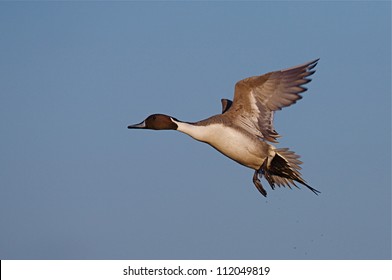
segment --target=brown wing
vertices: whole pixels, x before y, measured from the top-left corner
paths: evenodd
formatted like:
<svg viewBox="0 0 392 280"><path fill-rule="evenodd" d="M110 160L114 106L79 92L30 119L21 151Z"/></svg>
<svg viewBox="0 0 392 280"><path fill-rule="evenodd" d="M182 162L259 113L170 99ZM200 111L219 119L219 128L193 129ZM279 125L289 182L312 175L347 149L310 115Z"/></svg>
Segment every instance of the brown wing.
<svg viewBox="0 0 392 280"><path fill-rule="evenodd" d="M222 114L223 114L231 107L232 103L232 101L228 99L221 99L222 107Z"/></svg>
<svg viewBox="0 0 392 280"><path fill-rule="evenodd" d="M275 142L279 135L275 130L273 126L273 112L296 103L296 101L302 98L300 94L307 90L304 85L311 81L308 77L312 75L315 71L310 71L317 65L318 59L307 63L287 69L268 73L264 75L247 78L236 83L233 103L227 112L234 115L237 121L246 129L252 133L268 141Z"/></svg>

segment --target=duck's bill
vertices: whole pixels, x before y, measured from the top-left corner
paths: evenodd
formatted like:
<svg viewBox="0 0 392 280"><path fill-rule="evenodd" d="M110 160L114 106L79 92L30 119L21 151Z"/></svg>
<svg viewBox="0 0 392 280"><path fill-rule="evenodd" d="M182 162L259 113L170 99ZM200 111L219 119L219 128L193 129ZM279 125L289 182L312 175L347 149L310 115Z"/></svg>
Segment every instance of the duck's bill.
<svg viewBox="0 0 392 280"><path fill-rule="evenodd" d="M142 122L138 124L130 125L129 124L128 129L141 129L146 127L145 122L145 121Z"/></svg>

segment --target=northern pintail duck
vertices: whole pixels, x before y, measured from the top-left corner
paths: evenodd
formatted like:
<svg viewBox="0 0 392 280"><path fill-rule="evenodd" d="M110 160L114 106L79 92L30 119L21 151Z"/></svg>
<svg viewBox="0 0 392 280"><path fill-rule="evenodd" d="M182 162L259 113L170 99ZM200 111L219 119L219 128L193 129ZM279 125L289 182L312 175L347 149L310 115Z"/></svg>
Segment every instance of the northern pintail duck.
<svg viewBox="0 0 392 280"><path fill-rule="evenodd" d="M237 82L235 86L234 100L222 99L222 113L197 122L183 122L173 117L162 114L152 114L141 123L127 126L131 129L177 130L190 136L196 140L207 143L226 156L240 164L255 170L253 177L253 183L263 196L267 196L267 192L263 187L259 179L263 175L273 190L277 186L298 187L295 183L300 183L316 194L320 192L308 185L299 172L301 162L298 155L286 148L277 148L270 143L277 143L276 139L281 136L274 130L273 121L274 112L295 103L303 97L299 94L307 90L304 85L311 81L310 77L314 72L313 68L317 65L318 59L307 63L280 71L275 71L259 76L250 77Z"/></svg>

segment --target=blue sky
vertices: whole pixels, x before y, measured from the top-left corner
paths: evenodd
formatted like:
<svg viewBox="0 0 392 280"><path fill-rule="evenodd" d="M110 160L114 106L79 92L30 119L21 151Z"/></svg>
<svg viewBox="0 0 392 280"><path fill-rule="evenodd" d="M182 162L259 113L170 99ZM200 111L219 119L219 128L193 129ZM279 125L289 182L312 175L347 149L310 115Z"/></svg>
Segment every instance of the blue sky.
<svg viewBox="0 0 392 280"><path fill-rule="evenodd" d="M0 160L0 259L391 259L391 3L386 1L336 2L147 2L0 2L0 127L1 131ZM252 182L253 171L237 164L206 145L174 131L135 131L126 129L127 125L139 122L152 113L165 113L185 121L196 121L220 112L220 98L232 98L235 82L246 77L294 66L320 57L316 72L302 101L275 114L275 128L282 136L278 147L288 147L300 155L304 161L302 175L308 183L322 192L318 197L306 189L268 189L268 198L261 197Z"/></svg>

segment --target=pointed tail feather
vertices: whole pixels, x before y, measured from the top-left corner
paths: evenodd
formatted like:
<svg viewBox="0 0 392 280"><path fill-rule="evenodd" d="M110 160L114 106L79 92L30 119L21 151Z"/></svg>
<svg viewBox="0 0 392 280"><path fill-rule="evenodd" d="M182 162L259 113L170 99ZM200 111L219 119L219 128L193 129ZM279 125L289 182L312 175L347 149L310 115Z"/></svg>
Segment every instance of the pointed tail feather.
<svg viewBox="0 0 392 280"><path fill-rule="evenodd" d="M274 190L275 185L280 186L287 187L291 188L292 185L298 188L298 186L294 183L297 182L307 187L314 193L318 196L319 191L307 184L305 180L301 177L301 173L298 171L302 168L299 165L303 163L299 160L299 156L292 151L287 148L283 148L281 149L276 149L276 154L271 161L268 168L264 167L263 172L266 179Z"/></svg>

